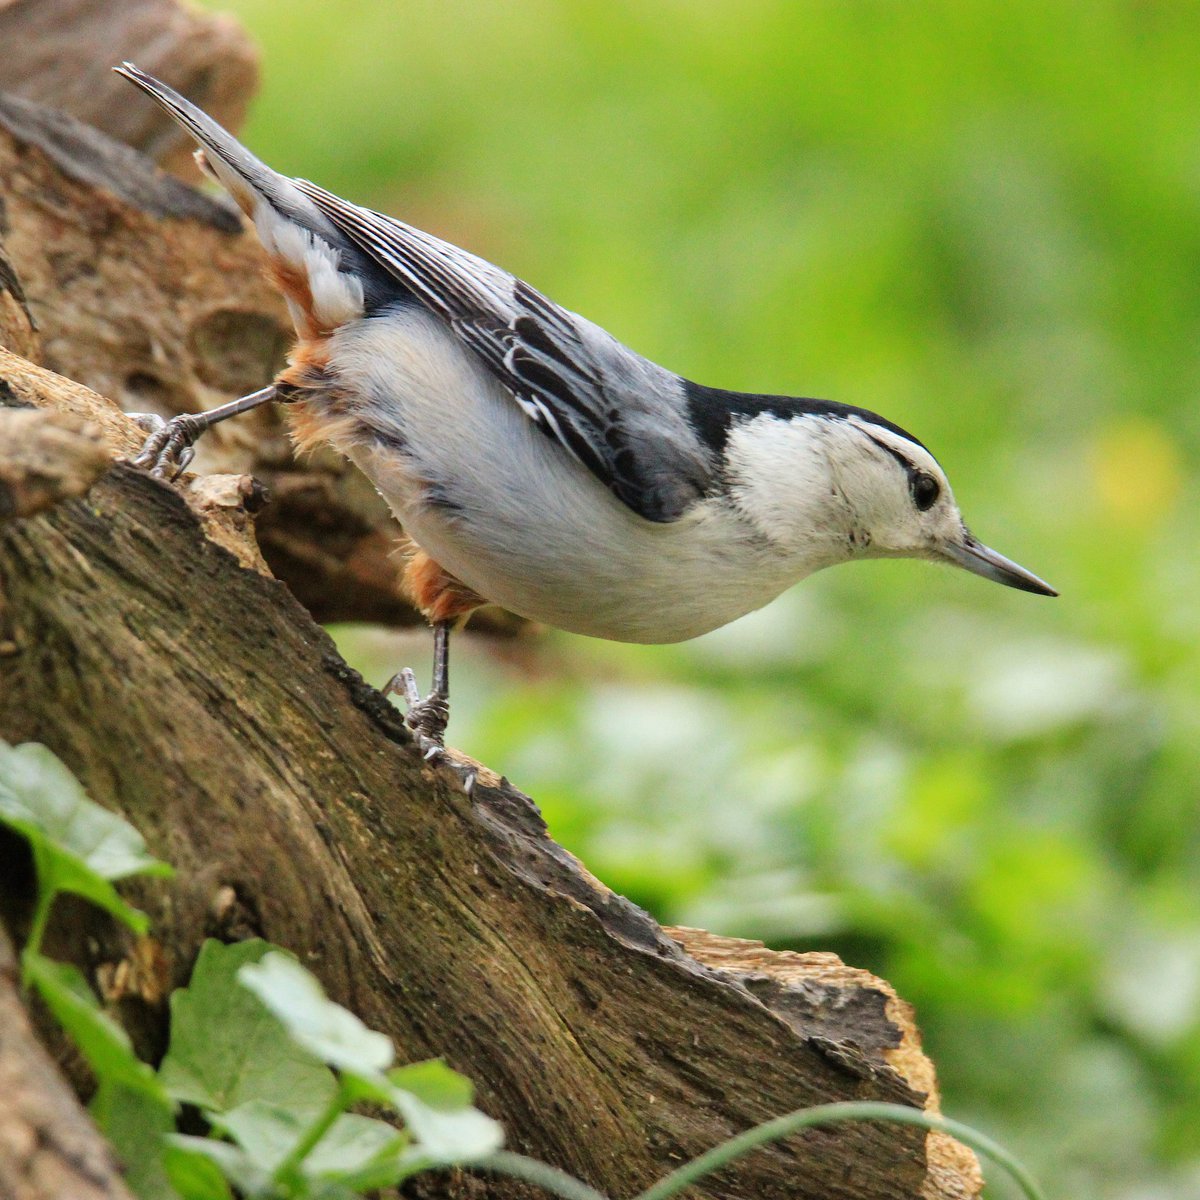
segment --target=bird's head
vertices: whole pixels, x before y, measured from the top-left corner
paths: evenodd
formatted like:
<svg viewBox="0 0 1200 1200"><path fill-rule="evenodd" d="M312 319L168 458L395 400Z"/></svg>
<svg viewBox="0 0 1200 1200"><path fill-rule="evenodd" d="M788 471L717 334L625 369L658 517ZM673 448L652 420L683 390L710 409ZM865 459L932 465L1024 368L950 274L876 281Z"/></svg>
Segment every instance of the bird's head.
<svg viewBox="0 0 1200 1200"><path fill-rule="evenodd" d="M825 402L797 401L794 411L761 412L731 430L727 450L731 491L743 513L764 533L798 556L812 550L812 568L861 557L912 557L951 563L996 582L1042 595L1058 595L1054 589L1027 570L981 543L966 527L943 469L926 448L909 434L872 413Z"/></svg>

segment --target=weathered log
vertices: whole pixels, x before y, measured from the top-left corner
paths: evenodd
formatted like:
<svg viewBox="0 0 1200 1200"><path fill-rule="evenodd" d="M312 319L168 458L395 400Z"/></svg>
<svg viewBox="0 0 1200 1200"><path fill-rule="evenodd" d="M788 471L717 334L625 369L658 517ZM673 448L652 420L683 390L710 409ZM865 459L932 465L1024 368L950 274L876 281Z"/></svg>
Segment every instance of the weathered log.
<svg viewBox="0 0 1200 1200"><path fill-rule="evenodd" d="M2 236L0 236L0 347L5 347L31 360L40 361L41 354L40 341L19 277L7 254ZM0 194L0 235L4 228L2 198Z"/></svg>
<svg viewBox="0 0 1200 1200"><path fill-rule="evenodd" d="M775 955L754 944L660 928L643 912L607 889L550 839L532 801L486 770L469 800L452 772L424 764L395 709L355 674L287 590L212 541L180 492L118 463L87 494L0 530L0 737L45 742L69 764L99 802L123 812L179 871L174 882L139 886L175 983L185 978L201 937L259 934L290 947L317 972L334 996L393 1037L406 1058L440 1054L477 1081L483 1106L506 1124L512 1145L579 1174L618 1198L752 1123L807 1104L862 1097L935 1107L937 1090L909 1011L886 984L829 956ZM959 1146L909 1128L863 1125L825 1131L752 1155L714 1178L696 1194L745 1200L932 1200L978 1194L975 1160ZM0 355L0 401L82 404L77 386ZM121 938L97 930L96 919L58 922L50 946L109 979ZM456 1176L427 1181L421 1195L478 1196L478 1182ZM162 1009L143 996L138 1044L152 1045ZM526 1185L490 1181L488 1196L533 1198Z"/></svg>
<svg viewBox="0 0 1200 1200"><path fill-rule="evenodd" d="M122 1180L113 1153L83 1111L77 1098L33 1033L18 991L16 965L10 940L0 926L0 1098L0 1196L12 1200L132 1200Z"/></svg>
<svg viewBox="0 0 1200 1200"><path fill-rule="evenodd" d="M67 498L83 495L108 466L110 459L102 444L99 429L66 414L6 409L0 411L0 520L33 515Z"/></svg>

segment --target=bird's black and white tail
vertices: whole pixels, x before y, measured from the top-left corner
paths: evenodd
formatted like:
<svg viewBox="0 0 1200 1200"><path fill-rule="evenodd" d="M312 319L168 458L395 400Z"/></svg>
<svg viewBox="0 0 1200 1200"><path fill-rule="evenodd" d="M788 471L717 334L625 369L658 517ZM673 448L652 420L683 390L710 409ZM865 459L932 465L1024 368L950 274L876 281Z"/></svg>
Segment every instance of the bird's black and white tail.
<svg viewBox="0 0 1200 1200"><path fill-rule="evenodd" d="M265 165L205 112L165 84L127 62L113 69L148 95L199 143L200 162L218 181L253 222L259 238L270 257L275 279L287 298L299 333L305 338L328 331L363 314L363 278L359 253L294 181ZM348 266L359 268L355 273L344 270Z"/></svg>
<svg viewBox="0 0 1200 1200"><path fill-rule="evenodd" d="M185 130L202 148L202 166L208 170L253 220L258 201L266 200L288 215L299 217L319 216L293 183L264 164L206 113L167 85L142 71L132 63L126 62L113 69L147 94Z"/></svg>

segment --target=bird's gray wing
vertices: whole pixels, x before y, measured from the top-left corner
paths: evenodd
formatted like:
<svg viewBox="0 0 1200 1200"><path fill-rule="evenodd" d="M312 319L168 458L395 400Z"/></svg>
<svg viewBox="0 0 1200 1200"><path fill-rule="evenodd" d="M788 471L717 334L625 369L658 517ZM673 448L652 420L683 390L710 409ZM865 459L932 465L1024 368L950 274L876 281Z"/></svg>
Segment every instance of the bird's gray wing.
<svg viewBox="0 0 1200 1200"><path fill-rule="evenodd" d="M567 450L634 512L654 522L674 521L712 486L715 477L712 456L687 420L683 381L628 349L598 327L556 305L528 285L478 257L384 215L356 206L304 180L294 181L342 234L443 321L511 394L524 413L545 433Z"/></svg>

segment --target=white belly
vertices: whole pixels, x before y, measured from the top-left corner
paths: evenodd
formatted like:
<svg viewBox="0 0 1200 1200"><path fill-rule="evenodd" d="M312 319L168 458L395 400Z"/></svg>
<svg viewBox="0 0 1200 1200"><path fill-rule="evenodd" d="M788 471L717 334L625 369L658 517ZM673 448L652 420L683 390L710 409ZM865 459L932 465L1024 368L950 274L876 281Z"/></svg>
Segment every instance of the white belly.
<svg viewBox="0 0 1200 1200"><path fill-rule="evenodd" d="M437 562L479 594L512 612L570 631L613 640L651 643L679 641L705 633L765 604L807 572L761 541L728 507L708 499L673 523L657 524L635 515L563 449L533 426L499 384L467 354L436 318L413 309L346 325L331 337L331 367L361 420L357 434L345 422L330 424L332 439L372 480L408 533ZM391 443L362 435L367 425L387 432Z"/></svg>

